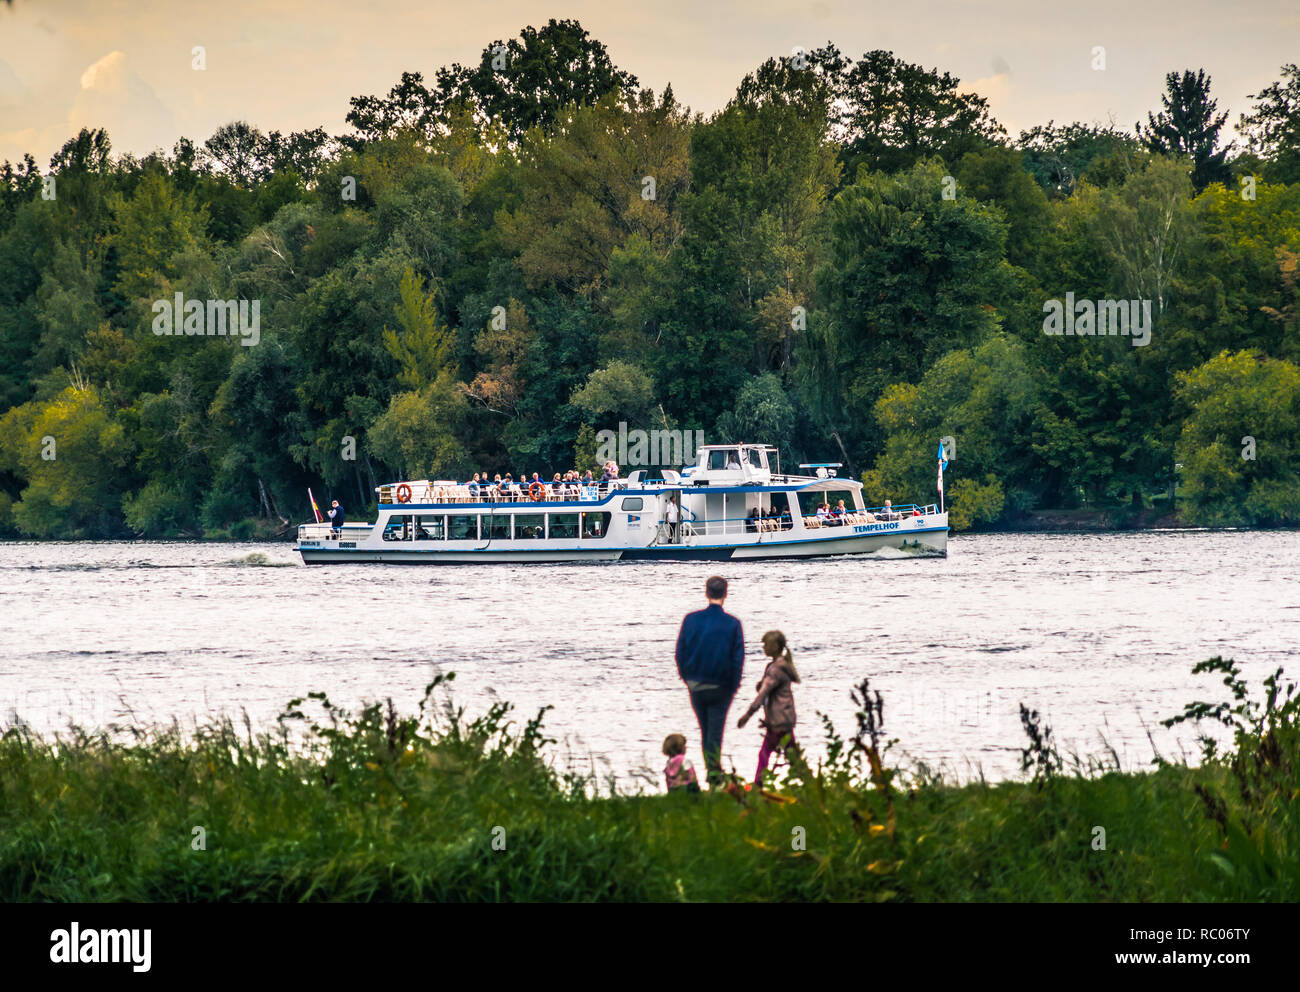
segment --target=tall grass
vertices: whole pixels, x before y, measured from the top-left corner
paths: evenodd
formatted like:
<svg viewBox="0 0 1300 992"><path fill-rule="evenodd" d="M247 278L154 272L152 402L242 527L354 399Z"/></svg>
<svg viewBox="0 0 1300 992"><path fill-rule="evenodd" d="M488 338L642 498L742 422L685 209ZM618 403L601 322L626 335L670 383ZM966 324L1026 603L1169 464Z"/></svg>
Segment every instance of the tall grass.
<svg viewBox="0 0 1300 992"><path fill-rule="evenodd" d="M1231 662L1212 659L1197 670L1227 672L1234 699L1224 705L1196 703L1170 721L1222 719L1234 729L1230 751L1207 744L1198 767L1160 761L1150 773L1123 773L1113 764L1076 764L1067 775L1036 715L1025 711L1027 783L948 785L922 766L903 773L889 764L881 697L864 682L854 690L858 726L847 740L825 719L826 756L813 768L794 752L780 788L695 795L598 795L593 778L556 768L543 727L544 711L520 723L505 702L474 718L436 698L444 676L431 683L415 715L401 715L390 700L349 714L318 693L289 703L273 733L223 719L186 734L177 727L120 734L75 731L47 740L17 728L0 737L0 898L11 901L390 900L492 901L497 900L1295 900L1300 893L1297 697L1274 675L1262 704L1252 703Z"/></svg>

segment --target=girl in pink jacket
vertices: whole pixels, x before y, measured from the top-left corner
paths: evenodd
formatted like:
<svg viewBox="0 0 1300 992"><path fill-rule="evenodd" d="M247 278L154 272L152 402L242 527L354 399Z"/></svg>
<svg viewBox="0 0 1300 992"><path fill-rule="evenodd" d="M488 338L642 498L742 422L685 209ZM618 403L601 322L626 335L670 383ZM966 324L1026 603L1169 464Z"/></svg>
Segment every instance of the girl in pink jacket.
<svg viewBox="0 0 1300 992"><path fill-rule="evenodd" d="M761 704L765 714L759 725L766 729L760 752L754 787L761 787L762 779L774 751L784 752L786 747L795 743L793 734L796 721L792 684L800 681L783 633L773 629L762 636L764 653L771 658L757 687L758 695L739 719L738 726L743 728Z"/></svg>

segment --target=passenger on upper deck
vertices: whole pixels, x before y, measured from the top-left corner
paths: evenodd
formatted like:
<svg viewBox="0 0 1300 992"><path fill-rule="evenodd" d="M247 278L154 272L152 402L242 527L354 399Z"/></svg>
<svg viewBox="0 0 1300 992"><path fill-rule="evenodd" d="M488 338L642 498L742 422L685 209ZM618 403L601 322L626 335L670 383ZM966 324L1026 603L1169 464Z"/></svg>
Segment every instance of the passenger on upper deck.
<svg viewBox="0 0 1300 992"><path fill-rule="evenodd" d="M478 473L476 472L468 483L466 488L472 498L477 498L479 491L479 482L480 478Z"/></svg>
<svg viewBox="0 0 1300 992"><path fill-rule="evenodd" d="M816 513L817 519L821 525L829 525L831 518L830 508L828 503L824 502L818 506Z"/></svg>
<svg viewBox="0 0 1300 992"><path fill-rule="evenodd" d="M891 500L887 498L884 501L883 509L877 516L878 519L887 521L899 519L899 515L893 510Z"/></svg>
<svg viewBox="0 0 1300 992"><path fill-rule="evenodd" d="M848 515L847 509L843 499L837 501L836 506L832 512L838 523L842 524L846 522Z"/></svg>

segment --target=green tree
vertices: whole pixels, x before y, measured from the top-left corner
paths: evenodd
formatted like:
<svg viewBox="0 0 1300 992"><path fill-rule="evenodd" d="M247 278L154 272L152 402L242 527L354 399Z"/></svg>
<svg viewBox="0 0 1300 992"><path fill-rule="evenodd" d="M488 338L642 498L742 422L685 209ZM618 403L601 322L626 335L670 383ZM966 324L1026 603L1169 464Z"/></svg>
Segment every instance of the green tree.
<svg viewBox="0 0 1300 992"><path fill-rule="evenodd" d="M1240 115L1237 131L1245 137L1250 151L1268 161L1268 177L1276 182L1292 184L1300 181L1300 65L1291 62L1281 68L1281 78L1250 97L1257 102L1251 112Z"/></svg>
<svg viewBox="0 0 1300 992"><path fill-rule="evenodd" d="M394 331L385 326L383 333L383 346L398 364L397 382L409 390L420 391L434 381L447 366L450 353L450 336L447 328L438 322L434 293L425 294L423 280L408 266L403 274L399 287L399 301L394 310L403 331Z"/></svg>
<svg viewBox="0 0 1300 992"><path fill-rule="evenodd" d="M817 272L818 293L823 305L809 325L808 346L799 355L801 374L815 413L827 423L855 433L861 451L873 456L877 447L872 426L872 408L891 382L919 380L927 368L949 349L976 346L996 330L1000 319L991 304L1009 273L1003 254L1006 230L998 212L960 194L952 201L943 199L945 170L940 163L929 161L893 177L863 174L832 203L825 262Z"/></svg>
<svg viewBox="0 0 1300 992"><path fill-rule="evenodd" d="M788 455L795 449L796 410L779 376L769 371L746 381L738 392L733 409L722 414L714 431L719 443L748 441L774 445Z"/></svg>
<svg viewBox="0 0 1300 992"><path fill-rule="evenodd" d="M1081 180L1086 179L1094 185L1106 185L1098 174L1102 166L1118 158L1131 160L1140 150L1140 144L1134 137L1109 126L1090 125L1077 122L1059 126L1050 120L1047 125L1038 125L1020 132L1016 145L1022 150L1026 168L1048 195L1054 198L1067 197L1073 194Z"/></svg>
<svg viewBox="0 0 1300 992"><path fill-rule="evenodd" d="M886 50L869 51L846 71L838 96L847 104L844 119L846 129L844 154L849 178L855 176L860 168L890 172L911 167L920 160L937 156L954 163L966 154L1002 140L1006 131L993 118L984 97L959 91L960 79L948 73L905 62Z"/></svg>
<svg viewBox="0 0 1300 992"><path fill-rule="evenodd" d="M888 387L876 405L875 418L884 434L884 446L874 465L872 483L880 497L920 501L936 498L936 455L940 437L953 436L958 454L948 469L949 496L955 499L957 483L980 488L967 491L969 520L993 518L975 513L974 505L990 506L991 490L976 480L997 479L997 513L1002 511L1004 498L1013 510L1027 510L1037 505L1044 495L1041 461L1034 450L1035 434L1046 410L1041 371L1034 367L1027 348L1017 339L999 333L973 349L957 349L939 358L916 384L897 383Z"/></svg>
<svg viewBox="0 0 1300 992"><path fill-rule="evenodd" d="M46 402L37 401L9 410L0 421L0 467L26 481L19 500L12 505L12 517L20 532L31 536L69 538L114 531L117 526L120 496L119 474L131 455L131 440L93 386L72 383Z"/></svg>
<svg viewBox="0 0 1300 992"><path fill-rule="evenodd" d="M570 399L571 404L594 416L608 415L612 421L624 420L633 424L641 424L645 422L655 402L653 381L644 370L627 362L616 360L592 373L582 387L574 391Z"/></svg>
<svg viewBox="0 0 1300 992"><path fill-rule="evenodd" d="M182 255L202 250L206 242L207 211L194 195L179 192L172 181L160 167L146 171L132 195L115 194L110 201L114 222L114 230L107 242L117 253L119 273L116 289L125 297L136 300L152 299L167 289L166 284L180 275L179 261Z"/></svg>
<svg viewBox="0 0 1300 992"><path fill-rule="evenodd" d="M397 469L404 478L413 479L454 477L468 468L465 450L457 438L457 430L465 413L466 402L449 373L445 369L435 380L419 390L400 393L392 398L386 411L370 424L367 439L368 448L380 461Z"/></svg>
<svg viewBox="0 0 1300 992"><path fill-rule="evenodd" d="M984 150L966 154L959 163L954 176L962 189L979 201L1000 207L1008 227L1006 254L1012 265L1030 266L1044 245L1052 219L1046 194L1026 170L1023 153L1001 146L993 146Z"/></svg>
<svg viewBox="0 0 1300 992"><path fill-rule="evenodd" d="M524 27L517 38L495 41L484 48L476 65L468 67L457 64L438 70L438 97L444 109L457 104L472 107L480 122L499 121L504 125L511 140L518 141L533 127L548 127L566 106L593 104L609 93L620 92L629 98L637 91L637 78L613 65L605 46L591 36L576 20L549 20L543 28Z"/></svg>
<svg viewBox="0 0 1300 992"><path fill-rule="evenodd" d="M1228 113L1216 114L1217 102L1209 97L1211 79L1201 70L1186 70L1181 73L1171 72L1166 75L1166 91L1162 96L1163 110L1158 114L1148 114L1146 127L1139 123L1136 127L1139 136L1150 152L1175 156L1186 155L1192 160L1192 182L1198 192L1213 182L1227 183L1231 177L1226 163L1228 148L1219 148L1219 132L1227 119Z"/></svg>
<svg viewBox="0 0 1300 992"><path fill-rule="evenodd" d="M1192 522L1210 525L1294 526L1300 519L1300 443L1300 368L1289 362L1266 358L1255 353L1224 351L1198 368L1177 374L1176 398L1188 411L1176 448L1182 465L1184 512Z"/></svg>

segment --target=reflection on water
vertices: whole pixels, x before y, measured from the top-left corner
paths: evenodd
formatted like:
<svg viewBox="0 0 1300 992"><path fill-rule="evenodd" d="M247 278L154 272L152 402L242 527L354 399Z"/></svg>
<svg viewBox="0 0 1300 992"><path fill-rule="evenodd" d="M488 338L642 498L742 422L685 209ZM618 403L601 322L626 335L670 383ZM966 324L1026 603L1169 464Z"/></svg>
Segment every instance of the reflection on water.
<svg viewBox="0 0 1300 992"><path fill-rule="evenodd" d="M749 649L742 694L749 693L762 670L759 636L772 627L786 632L804 681L796 690L802 738L815 746L821 710L846 734L853 725L849 688L865 675L884 693L886 730L909 755L968 776L978 766L992 779L1018 773L1019 701L1043 711L1063 749L1098 755L1104 735L1128 767L1144 767L1152 755L1148 732L1165 754L1195 753L1192 730L1166 731L1158 723L1194 698L1218 699L1223 687L1189 674L1194 661L1219 653L1239 658L1252 682L1281 664L1295 677L1300 605L1291 585L1300 550L1298 533L1168 533L1108 535L998 535L954 538L946 559L518 566L399 567L376 565L302 567L288 546L147 543L0 544L0 717L16 712L37 729L106 724L129 713L142 722L167 723L246 709L256 725L270 724L288 699L319 688L344 705L389 696L412 712L433 671L456 671L455 698L475 713L496 697L512 701L525 716L550 703L546 727L574 762L603 774L661 767L660 745L667 732L683 732L697 749L698 732L672 657L681 614L703 605L702 582L716 570L732 581L728 608L743 620ZM727 733L726 749L743 775L751 772L761 734L755 723Z"/></svg>

